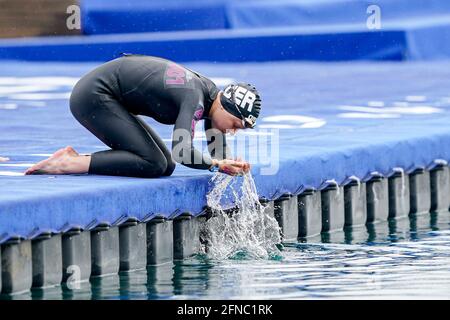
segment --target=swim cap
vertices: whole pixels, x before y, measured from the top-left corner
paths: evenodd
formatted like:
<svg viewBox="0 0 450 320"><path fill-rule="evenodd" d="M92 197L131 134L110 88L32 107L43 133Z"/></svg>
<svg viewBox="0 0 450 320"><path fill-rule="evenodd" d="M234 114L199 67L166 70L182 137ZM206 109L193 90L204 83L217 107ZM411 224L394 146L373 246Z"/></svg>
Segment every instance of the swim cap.
<svg viewBox="0 0 450 320"><path fill-rule="evenodd" d="M259 94L255 87L249 84L241 83L227 86L223 92L220 99L222 105L227 112L245 121L245 126L253 129L256 124L256 120L259 115L261 108L261 99Z"/></svg>

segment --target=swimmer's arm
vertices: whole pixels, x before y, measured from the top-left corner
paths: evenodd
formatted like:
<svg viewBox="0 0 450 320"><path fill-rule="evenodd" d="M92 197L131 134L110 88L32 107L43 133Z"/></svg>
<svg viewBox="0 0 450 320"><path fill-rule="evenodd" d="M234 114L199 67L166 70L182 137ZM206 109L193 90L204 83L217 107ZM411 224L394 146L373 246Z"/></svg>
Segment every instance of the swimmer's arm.
<svg viewBox="0 0 450 320"><path fill-rule="evenodd" d="M205 133L207 140L208 149L210 154L212 158L220 160L225 159L231 159L231 152L227 144L226 137L221 131L216 129L212 128L212 124L210 119L205 119L204 126Z"/></svg>
<svg viewBox="0 0 450 320"><path fill-rule="evenodd" d="M203 107L198 105L198 100L195 103L186 101L181 105L179 114L175 124L172 140L172 155L175 161L190 168L208 170L213 164L211 157L195 149L193 145L193 128L193 123L195 111Z"/></svg>

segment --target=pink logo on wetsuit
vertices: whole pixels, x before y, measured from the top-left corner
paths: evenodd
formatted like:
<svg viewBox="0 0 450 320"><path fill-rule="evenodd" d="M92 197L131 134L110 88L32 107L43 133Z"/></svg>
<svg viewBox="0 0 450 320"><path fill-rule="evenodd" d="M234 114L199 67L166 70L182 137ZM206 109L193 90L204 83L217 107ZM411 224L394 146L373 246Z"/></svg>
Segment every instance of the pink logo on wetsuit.
<svg viewBox="0 0 450 320"><path fill-rule="evenodd" d="M174 64L170 64L166 72L165 83L167 85L184 85L186 82L186 70L178 65Z"/></svg>
<svg viewBox="0 0 450 320"><path fill-rule="evenodd" d="M198 121L201 120L201 119L203 115L204 109L200 107L194 113L194 114L191 126L191 135L193 139L195 135L195 127Z"/></svg>

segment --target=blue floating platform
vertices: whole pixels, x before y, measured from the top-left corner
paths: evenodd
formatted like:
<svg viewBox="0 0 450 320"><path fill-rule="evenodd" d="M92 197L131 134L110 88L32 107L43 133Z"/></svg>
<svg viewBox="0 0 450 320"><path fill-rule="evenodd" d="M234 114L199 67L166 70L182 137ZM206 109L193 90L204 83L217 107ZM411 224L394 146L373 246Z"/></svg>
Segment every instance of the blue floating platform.
<svg viewBox="0 0 450 320"><path fill-rule="evenodd" d="M334 180L340 184L351 175L363 179L375 170L387 177L395 167L402 167L409 172L415 168L426 167L435 159L450 160L450 62L434 62L380 63L331 63L327 64L292 62L229 64L192 63L188 66L223 83L225 79L253 82L261 92L264 103L258 130L241 133L231 141L232 145L241 138L270 136L268 148L273 154L252 161L252 170L260 196L272 200L286 193L297 194L303 190L325 188L327 180ZM173 176L156 179L147 179L86 175L44 176L24 176L20 174L31 164L41 160L62 146L71 145L81 153L89 153L107 148L77 122L70 114L68 100L72 86L83 75L100 63L42 63L8 61L0 63L0 156L9 157L10 161L0 163L0 243L13 237L32 238L44 232L60 232L76 228L92 229L101 224L119 225L130 217L145 221L157 216L173 218L184 213L199 215L206 206L206 195L212 174L178 165ZM172 126L164 126L147 119L169 145ZM265 160L277 158L277 149L279 162L274 161L276 172L272 175L263 175L261 170L269 167ZM252 155L258 154L257 144L250 143L245 157L252 159ZM204 147L199 123L196 145Z"/></svg>

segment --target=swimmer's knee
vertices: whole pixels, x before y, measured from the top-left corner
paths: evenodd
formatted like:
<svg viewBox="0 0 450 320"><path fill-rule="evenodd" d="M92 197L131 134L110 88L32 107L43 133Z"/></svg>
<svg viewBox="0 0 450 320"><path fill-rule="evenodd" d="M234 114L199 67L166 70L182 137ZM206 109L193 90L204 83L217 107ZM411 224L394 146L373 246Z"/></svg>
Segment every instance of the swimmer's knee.
<svg viewBox="0 0 450 320"><path fill-rule="evenodd" d="M73 116L76 117L75 113L76 113L75 103L74 103L71 101L70 100L69 107L70 111Z"/></svg>
<svg viewBox="0 0 450 320"><path fill-rule="evenodd" d="M164 176L171 176L174 171L176 167L176 163L172 160L171 160L167 162L167 167L163 175Z"/></svg>
<svg viewBox="0 0 450 320"><path fill-rule="evenodd" d="M69 103L69 107L70 111L74 118L80 121L81 117L80 107L79 103L78 103L71 99Z"/></svg>
<svg viewBox="0 0 450 320"><path fill-rule="evenodd" d="M95 104L93 99L86 98L87 93L81 91L76 88L78 86L75 86L71 93L69 100L69 108L71 113L74 117L76 119L80 122L86 118L86 116L90 114L93 109L93 104Z"/></svg>
<svg viewBox="0 0 450 320"><path fill-rule="evenodd" d="M157 161L153 162L148 162L148 166L147 171L146 169L147 175L146 176L150 178L154 178L163 176L167 169L167 160L164 158L162 158Z"/></svg>

